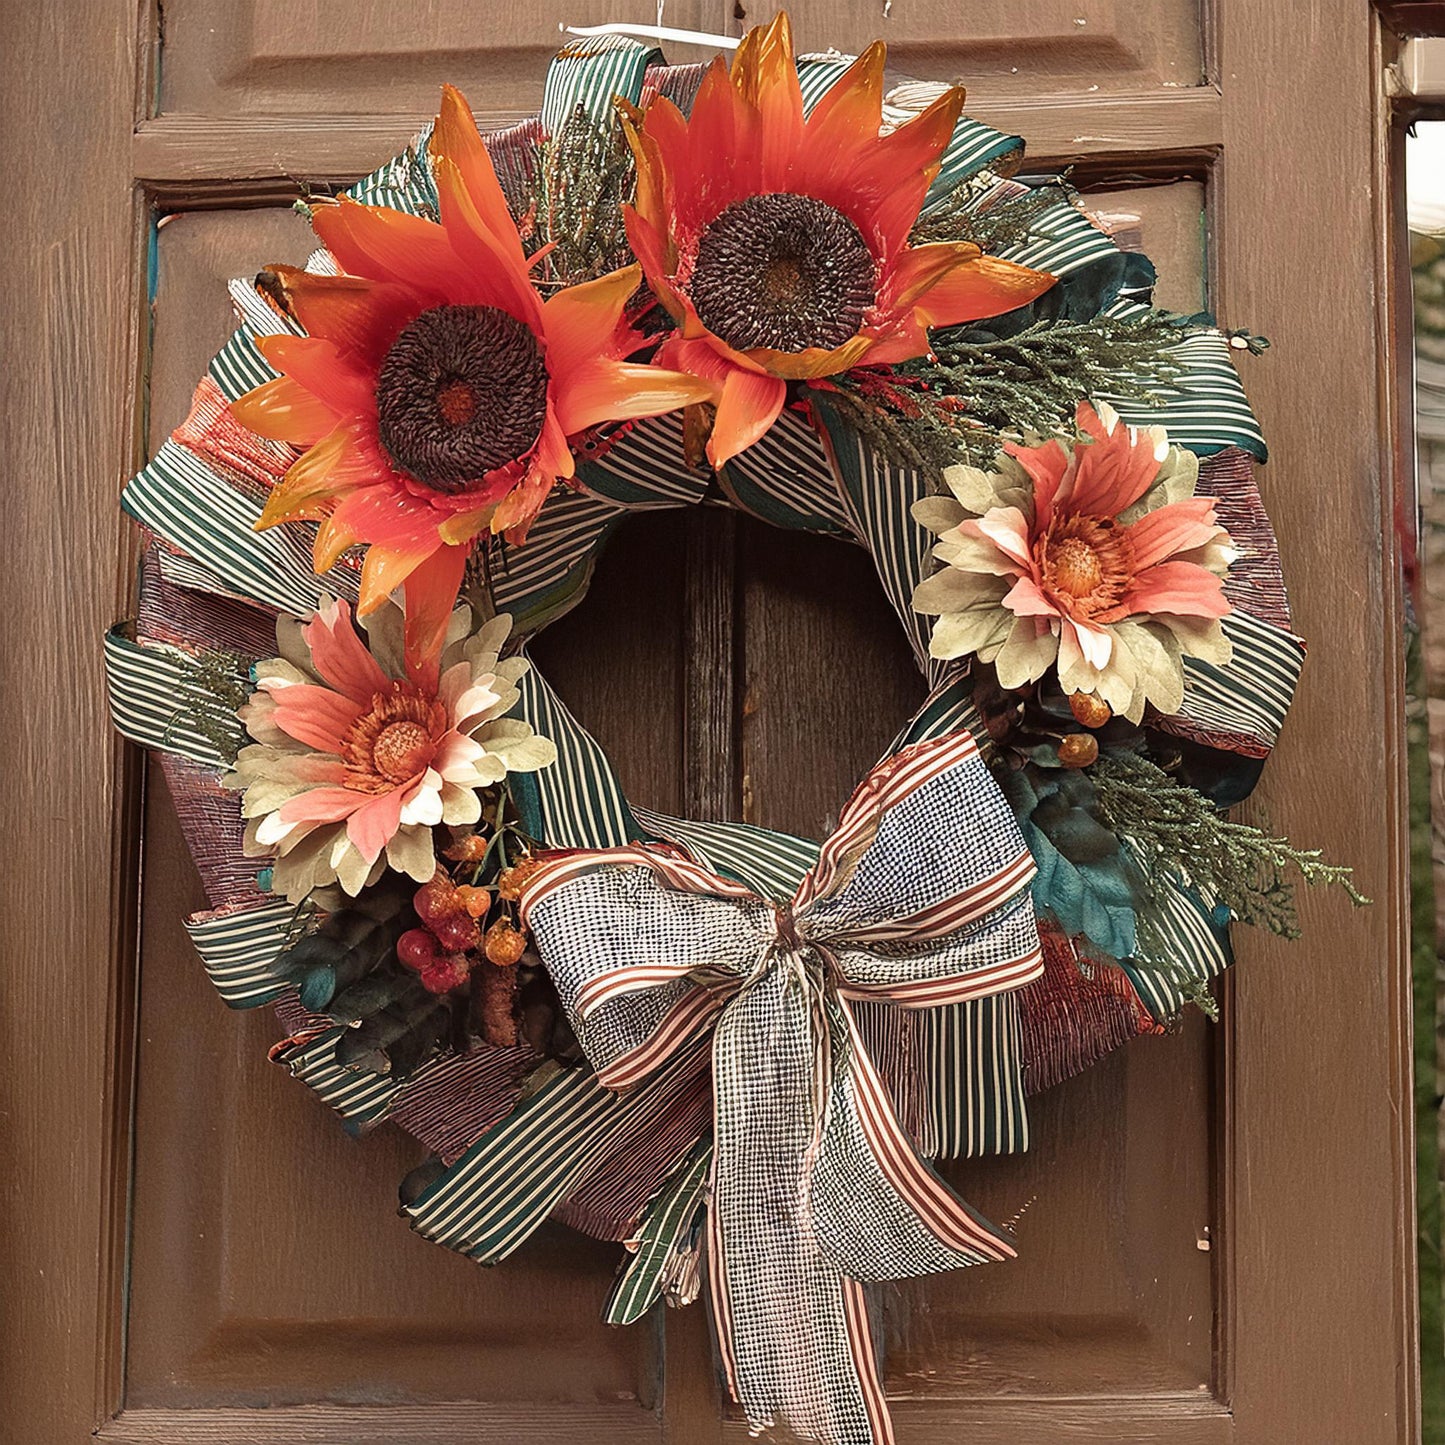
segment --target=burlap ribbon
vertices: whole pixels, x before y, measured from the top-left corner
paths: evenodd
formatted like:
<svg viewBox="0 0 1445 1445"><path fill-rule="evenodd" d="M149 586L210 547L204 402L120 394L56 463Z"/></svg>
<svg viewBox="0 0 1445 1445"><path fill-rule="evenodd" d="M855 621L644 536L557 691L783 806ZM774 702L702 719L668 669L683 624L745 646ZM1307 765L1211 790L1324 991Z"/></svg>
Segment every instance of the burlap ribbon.
<svg viewBox="0 0 1445 1445"><path fill-rule="evenodd" d="M708 1275L721 1352L732 1391L755 1428L785 1420L798 1435L839 1445L879 1445L892 1440L862 1291L863 1282L903 1278L1012 1256L1007 1235L974 1212L917 1154L860 1036L852 1005L865 999L916 1009L952 1004L1022 986L1042 971L1029 885L1035 870L1012 816L967 734L953 734L887 758L861 785L788 906L775 905L674 850L646 845L558 855L537 872L523 897L523 913L601 1083L618 1090L637 1086L711 1030L715 1120L708 1216Z"/></svg>

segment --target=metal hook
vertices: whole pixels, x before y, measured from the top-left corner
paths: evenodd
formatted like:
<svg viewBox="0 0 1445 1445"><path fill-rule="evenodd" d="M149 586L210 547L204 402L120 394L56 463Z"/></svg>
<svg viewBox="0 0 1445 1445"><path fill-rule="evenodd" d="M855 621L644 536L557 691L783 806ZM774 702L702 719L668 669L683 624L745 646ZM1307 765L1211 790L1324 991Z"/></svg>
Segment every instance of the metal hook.
<svg viewBox="0 0 1445 1445"><path fill-rule="evenodd" d="M662 40L734 51L741 43L739 38L664 26L660 23L652 26L626 23L611 23L594 26L577 26L561 23L558 31L572 36L587 37L610 35L623 35L637 38ZM659 5L659 17L663 8Z"/></svg>

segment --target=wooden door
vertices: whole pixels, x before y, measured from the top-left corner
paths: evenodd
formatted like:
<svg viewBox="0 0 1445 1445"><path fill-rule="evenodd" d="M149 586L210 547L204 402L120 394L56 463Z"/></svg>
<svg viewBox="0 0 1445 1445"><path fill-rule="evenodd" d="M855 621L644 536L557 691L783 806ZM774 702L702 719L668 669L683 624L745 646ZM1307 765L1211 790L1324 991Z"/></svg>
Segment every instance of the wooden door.
<svg viewBox="0 0 1445 1445"><path fill-rule="evenodd" d="M497 124L535 110L558 23L655 17L648 4L173 0L156 7L58 0L6 9L3 100L13 192L7 225L5 602L5 982L0 1107L7 1138L0 1437L17 1441L322 1441L713 1442L747 1433L721 1406L700 1308L611 1332L597 1322L617 1251L558 1228L489 1273L420 1241L393 1215L395 1181L418 1153L398 1130L351 1142L307 1093L265 1062L270 1020L223 1011L197 967L178 920L200 897L162 789L107 729L97 639L130 596L134 543L115 510L120 481L182 415L190 386L229 327L224 279L308 248L290 204L298 181L350 180L401 148L450 78ZM1357 863L1373 910L1305 898L1302 945L1244 936L1222 1023L1137 1042L1034 1102L1030 1153L953 1167L965 1194L996 1216L1025 1212L1021 1262L900 1287L887 1293L887 1378L902 1441L1016 1445L1067 1440L1370 1445L1414 1438L1397 570L1383 370L1389 318L1381 35L1363 5L1184 0L893 0L891 7L796 0L801 46L855 49L882 33L900 71L966 79L977 116L1028 138L1031 168L1073 162L1094 206L1125 218L1161 266L1163 302L1269 335L1274 348L1246 377L1276 456L1263 478L1311 656L1302 697L1256 805L1282 828ZM919 692L902 641L860 553L703 512L635 520L604 561L588 602L537 645L548 674L613 754L632 795L662 809L736 816L817 836ZM716 30L767 19L762 0L682 0L666 22ZM677 627L640 633L627 620L674 615Z"/></svg>

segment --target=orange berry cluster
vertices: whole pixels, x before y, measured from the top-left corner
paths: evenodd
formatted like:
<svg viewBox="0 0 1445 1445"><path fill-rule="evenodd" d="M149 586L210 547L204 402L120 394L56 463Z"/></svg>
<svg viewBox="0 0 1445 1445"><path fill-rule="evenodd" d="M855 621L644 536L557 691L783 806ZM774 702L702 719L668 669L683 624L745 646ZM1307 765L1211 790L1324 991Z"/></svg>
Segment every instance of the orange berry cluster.
<svg viewBox="0 0 1445 1445"><path fill-rule="evenodd" d="M418 974L424 987L434 993L444 993L465 983L480 955L499 968L515 967L527 947L527 936L516 920L515 904L525 883L540 863L529 854L501 872L494 888L470 884L458 884L443 867L417 891L413 904L422 926L404 932L396 945L401 963ZM464 864L479 864L486 855L488 840L472 833L446 850L446 858ZM484 928L484 920L497 904L501 906L501 915Z"/></svg>

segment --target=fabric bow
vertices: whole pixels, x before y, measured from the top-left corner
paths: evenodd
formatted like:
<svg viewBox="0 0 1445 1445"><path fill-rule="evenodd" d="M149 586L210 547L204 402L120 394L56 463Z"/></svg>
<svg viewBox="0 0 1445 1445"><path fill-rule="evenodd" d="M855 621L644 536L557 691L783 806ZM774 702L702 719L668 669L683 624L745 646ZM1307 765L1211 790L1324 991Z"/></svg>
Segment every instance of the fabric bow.
<svg viewBox="0 0 1445 1445"><path fill-rule="evenodd" d="M706 1244L710 1292L727 1381L754 1429L784 1418L797 1434L834 1445L882 1445L893 1440L861 1286L1013 1256L1007 1234L979 1216L918 1156L860 1034L853 1005L864 1000L923 1010L1020 987L1041 974L1042 960L1028 887L1035 870L1011 812L965 732L908 748L881 763L858 788L788 906L776 905L671 848L639 846L558 855L535 872L522 898L522 912L600 1082L616 1090L636 1086L711 1034L715 1125Z"/></svg>

